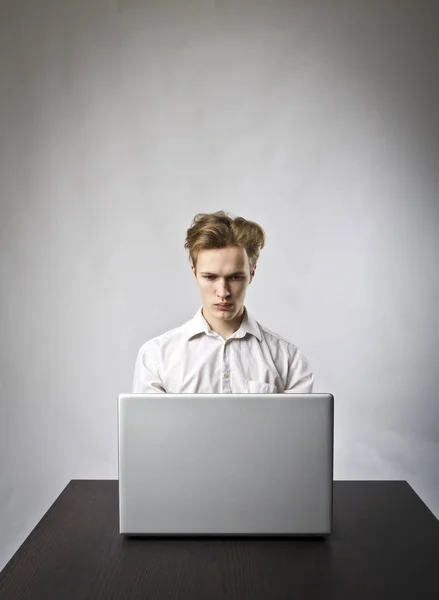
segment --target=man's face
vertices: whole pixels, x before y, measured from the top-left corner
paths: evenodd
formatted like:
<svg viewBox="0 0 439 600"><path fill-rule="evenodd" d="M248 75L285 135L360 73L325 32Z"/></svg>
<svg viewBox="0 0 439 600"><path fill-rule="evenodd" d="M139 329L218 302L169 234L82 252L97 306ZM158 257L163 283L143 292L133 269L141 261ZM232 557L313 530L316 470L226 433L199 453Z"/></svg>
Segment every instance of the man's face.
<svg viewBox="0 0 439 600"><path fill-rule="evenodd" d="M228 247L217 249L201 250L198 255L196 269L192 268L195 277L199 285L203 303L203 314L207 320L212 319L218 322L231 321L242 315L247 287L253 276L256 266L250 271L249 261L245 249L235 246L226 246Z"/></svg>

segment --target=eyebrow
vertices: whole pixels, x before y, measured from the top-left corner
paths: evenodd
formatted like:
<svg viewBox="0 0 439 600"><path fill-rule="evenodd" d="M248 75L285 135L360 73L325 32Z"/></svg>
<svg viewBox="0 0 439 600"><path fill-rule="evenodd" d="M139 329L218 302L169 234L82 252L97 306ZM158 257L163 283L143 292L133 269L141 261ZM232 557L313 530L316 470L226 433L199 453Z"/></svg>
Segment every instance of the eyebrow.
<svg viewBox="0 0 439 600"><path fill-rule="evenodd" d="M246 272L244 271L239 271L235 272L228 276L245 275L246 275ZM210 275L217 276L217 274L209 272L201 272L202 275Z"/></svg>

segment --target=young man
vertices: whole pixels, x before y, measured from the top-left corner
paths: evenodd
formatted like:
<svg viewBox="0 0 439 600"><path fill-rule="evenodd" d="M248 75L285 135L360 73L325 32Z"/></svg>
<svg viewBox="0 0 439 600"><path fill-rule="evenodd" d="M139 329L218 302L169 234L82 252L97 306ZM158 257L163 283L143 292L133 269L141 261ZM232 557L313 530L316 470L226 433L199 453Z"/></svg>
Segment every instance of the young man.
<svg viewBox="0 0 439 600"><path fill-rule="evenodd" d="M203 304L194 317L183 325L148 341L139 350L134 372L133 393L247 393L311 393L314 379L309 363L298 348L260 324L249 314L244 305L247 288L254 276L259 253L265 242L265 234L259 225L240 217L233 219L222 211L210 214L197 214L188 232L185 245L189 252L193 275L200 289Z"/></svg>

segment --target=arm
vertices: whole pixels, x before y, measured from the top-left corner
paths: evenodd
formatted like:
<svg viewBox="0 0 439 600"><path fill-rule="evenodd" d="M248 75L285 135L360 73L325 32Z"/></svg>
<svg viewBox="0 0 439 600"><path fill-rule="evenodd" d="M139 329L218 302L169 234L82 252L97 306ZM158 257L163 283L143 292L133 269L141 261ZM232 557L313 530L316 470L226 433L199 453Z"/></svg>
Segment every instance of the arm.
<svg viewBox="0 0 439 600"><path fill-rule="evenodd" d="M309 363L301 351L296 347L291 345L289 348L290 357L288 374L284 393L312 393L314 381L314 376Z"/></svg>
<svg viewBox="0 0 439 600"><path fill-rule="evenodd" d="M132 393L167 393L157 372L157 368L154 362L151 354L148 350L146 345L143 345L140 349L138 353L135 365L132 389Z"/></svg>

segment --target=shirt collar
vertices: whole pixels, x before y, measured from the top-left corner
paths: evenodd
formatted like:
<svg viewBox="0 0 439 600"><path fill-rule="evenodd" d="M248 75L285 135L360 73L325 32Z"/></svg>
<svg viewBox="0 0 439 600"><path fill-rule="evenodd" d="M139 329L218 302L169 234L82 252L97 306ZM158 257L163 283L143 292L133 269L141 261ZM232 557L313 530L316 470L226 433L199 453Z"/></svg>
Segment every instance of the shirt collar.
<svg viewBox="0 0 439 600"><path fill-rule="evenodd" d="M202 314L202 305L193 318L188 322L186 327L187 339L189 340L196 335L203 333L210 335L213 333ZM241 338L247 334L254 335L261 343L262 339L260 329L257 322L248 312L245 307L244 317L240 327L232 336L236 338Z"/></svg>

